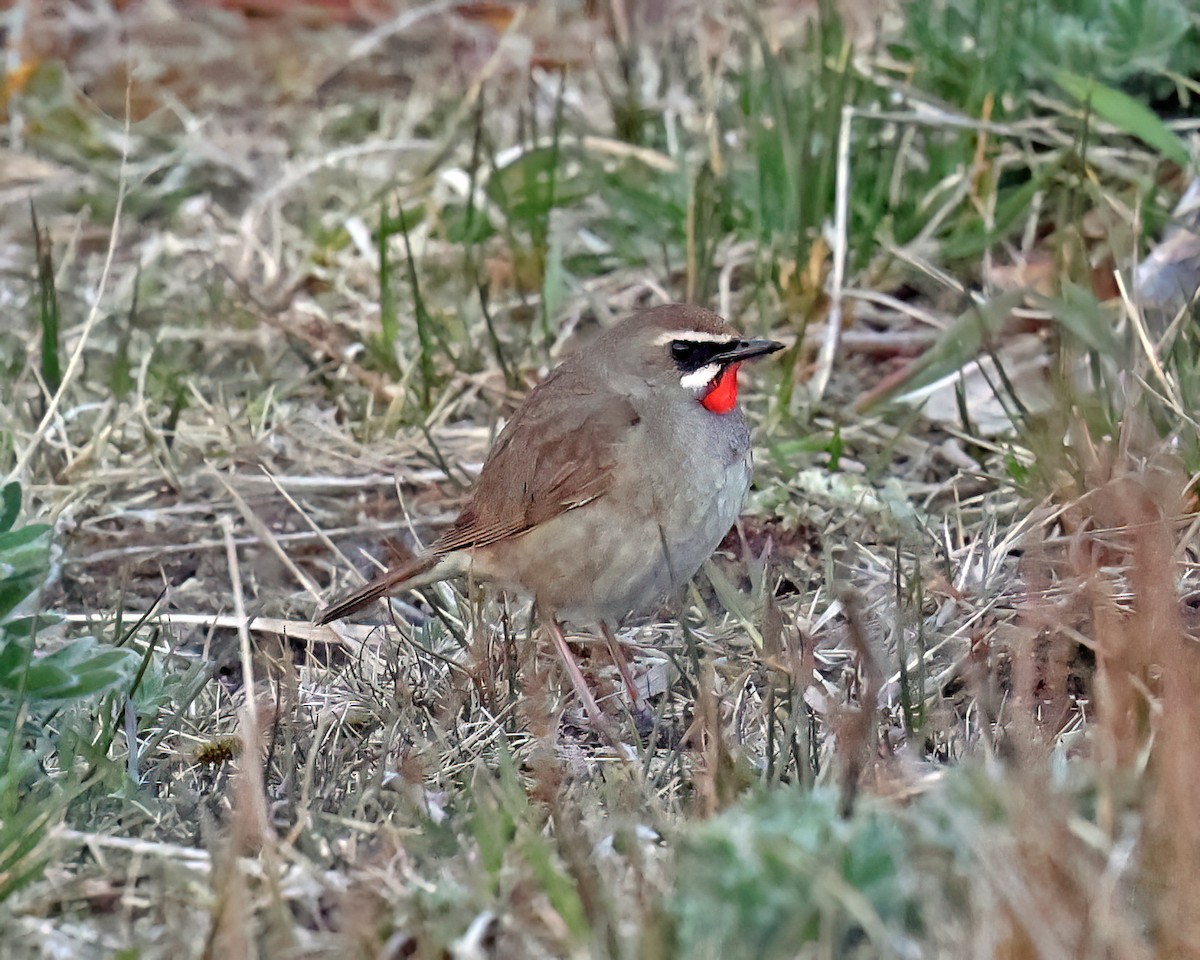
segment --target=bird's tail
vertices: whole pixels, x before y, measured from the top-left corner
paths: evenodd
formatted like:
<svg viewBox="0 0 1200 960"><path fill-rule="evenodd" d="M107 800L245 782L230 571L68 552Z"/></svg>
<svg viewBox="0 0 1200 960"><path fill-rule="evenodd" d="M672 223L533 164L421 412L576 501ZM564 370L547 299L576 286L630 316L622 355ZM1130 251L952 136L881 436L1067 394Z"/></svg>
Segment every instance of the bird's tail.
<svg viewBox="0 0 1200 960"><path fill-rule="evenodd" d="M446 558L433 554L419 555L399 566L390 568L360 588L335 601L318 612L314 620L315 624L322 625L349 615L392 592L420 587L454 575L454 570L438 571L439 565L445 565Z"/></svg>

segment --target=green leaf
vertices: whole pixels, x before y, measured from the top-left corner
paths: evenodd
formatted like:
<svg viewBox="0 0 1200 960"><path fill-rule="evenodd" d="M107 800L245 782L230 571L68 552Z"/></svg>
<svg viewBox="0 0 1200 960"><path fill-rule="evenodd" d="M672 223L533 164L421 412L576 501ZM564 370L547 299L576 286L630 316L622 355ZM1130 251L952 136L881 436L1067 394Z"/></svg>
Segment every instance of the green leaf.
<svg viewBox="0 0 1200 960"><path fill-rule="evenodd" d="M6 484L0 490L0 533L4 533L10 530L19 515L22 497L20 484L14 481Z"/></svg>
<svg viewBox="0 0 1200 960"><path fill-rule="evenodd" d="M38 589L44 581L44 576L38 571L27 571L27 572L6 577L0 580L0 623L28 597Z"/></svg>
<svg viewBox="0 0 1200 960"><path fill-rule="evenodd" d="M123 648L117 649L104 646L92 637L85 637L71 643L53 653L35 658L26 671L22 671L24 654L20 644L9 640L0 649L0 691L16 692L24 680L26 697L35 701L74 700L92 696L129 683L139 667L140 658L135 651Z"/></svg>
<svg viewBox="0 0 1200 960"><path fill-rule="evenodd" d="M48 781L42 780L31 787L32 773L37 768L31 751L15 758L9 767L0 762L0 903L29 883L37 879L50 859L44 845L51 825L61 817L65 805L61 793L53 788Z"/></svg>
<svg viewBox="0 0 1200 960"><path fill-rule="evenodd" d="M39 611L35 615L14 617L3 621L3 635L10 639L27 638L31 636L38 630L53 626L63 622L61 616L45 611Z"/></svg>
<svg viewBox="0 0 1200 960"><path fill-rule="evenodd" d="M49 534L52 528L46 524L29 524L17 530L0 533L0 564L14 562L7 556L12 552L35 541L40 537Z"/></svg>
<svg viewBox="0 0 1200 960"><path fill-rule="evenodd" d="M47 662L48 658L32 663L26 673L26 693L32 699L58 699L60 691L68 691L74 686L75 676L62 666L52 662ZM19 676L12 679L19 682Z"/></svg>
<svg viewBox="0 0 1200 960"><path fill-rule="evenodd" d="M49 572L51 526L44 524L30 524L18 529L0 533L0 622L43 584Z"/></svg>
<svg viewBox="0 0 1200 960"><path fill-rule="evenodd" d="M689 830L681 842L679 878L671 908L678 921L680 956L790 960L798 956L820 955L818 943L829 956L891 956L887 946L922 930L921 901L910 863L912 852L901 823L892 812L865 804L848 819L839 815L836 793L825 789L806 794L780 790L745 800L714 819ZM858 949L865 941L873 943L870 952Z"/></svg>
<svg viewBox="0 0 1200 960"><path fill-rule="evenodd" d="M17 670L21 668L25 661L25 652L20 643L8 641L0 645L0 686L4 685L6 680Z"/></svg>
<svg viewBox="0 0 1200 960"><path fill-rule="evenodd" d="M1097 116L1142 141L1182 167L1187 167L1190 162L1190 154L1184 142L1169 129L1162 120L1145 105L1122 92L1103 85L1089 78L1063 70L1054 72L1055 81L1069 94L1081 102L1088 103Z"/></svg>

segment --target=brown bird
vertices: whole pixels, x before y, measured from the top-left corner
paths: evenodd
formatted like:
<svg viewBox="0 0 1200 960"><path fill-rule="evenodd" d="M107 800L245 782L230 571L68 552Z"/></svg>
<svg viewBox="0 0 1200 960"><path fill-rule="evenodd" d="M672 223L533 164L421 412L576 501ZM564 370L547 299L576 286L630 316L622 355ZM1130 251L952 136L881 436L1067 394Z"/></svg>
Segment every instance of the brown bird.
<svg viewBox="0 0 1200 960"><path fill-rule="evenodd" d="M736 401L740 363L782 349L776 341L744 338L718 315L694 306L668 305L634 313L565 360L525 397L491 448L472 495L452 526L428 551L386 572L318 613L321 625L346 616L389 593L419 588L444 579L466 576L532 596L580 697L597 723L602 717L563 636L559 621L599 623L635 704L638 694L609 624L680 591L719 544L740 514L751 480L750 432Z"/></svg>

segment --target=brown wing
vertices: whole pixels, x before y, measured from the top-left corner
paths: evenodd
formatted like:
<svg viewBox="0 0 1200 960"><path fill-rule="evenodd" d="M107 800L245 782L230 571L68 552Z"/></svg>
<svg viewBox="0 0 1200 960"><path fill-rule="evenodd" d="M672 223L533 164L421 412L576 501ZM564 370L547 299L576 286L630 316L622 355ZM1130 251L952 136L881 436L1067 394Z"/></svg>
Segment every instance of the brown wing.
<svg viewBox="0 0 1200 960"><path fill-rule="evenodd" d="M561 368L531 392L497 440L485 462L474 494L451 528L432 548L438 554L489 544L524 533L535 526L604 495L612 484L617 448L640 418L628 399L588 385L575 369Z"/></svg>

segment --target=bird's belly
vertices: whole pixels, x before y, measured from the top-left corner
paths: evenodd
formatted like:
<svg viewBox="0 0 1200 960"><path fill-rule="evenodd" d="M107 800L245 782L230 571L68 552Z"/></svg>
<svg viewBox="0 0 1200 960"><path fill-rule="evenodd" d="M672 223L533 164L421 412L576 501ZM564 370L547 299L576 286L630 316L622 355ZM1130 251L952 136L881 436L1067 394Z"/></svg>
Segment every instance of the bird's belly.
<svg viewBox="0 0 1200 960"><path fill-rule="evenodd" d="M717 547L738 516L748 490L750 475L748 453L707 472L708 484L688 490L651 483L627 486L622 497L616 489L609 495L561 515L516 538L475 551L474 565L478 575L534 596L540 606L569 621L586 622L617 619L662 600L681 589Z"/></svg>

